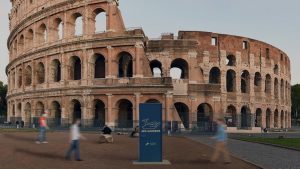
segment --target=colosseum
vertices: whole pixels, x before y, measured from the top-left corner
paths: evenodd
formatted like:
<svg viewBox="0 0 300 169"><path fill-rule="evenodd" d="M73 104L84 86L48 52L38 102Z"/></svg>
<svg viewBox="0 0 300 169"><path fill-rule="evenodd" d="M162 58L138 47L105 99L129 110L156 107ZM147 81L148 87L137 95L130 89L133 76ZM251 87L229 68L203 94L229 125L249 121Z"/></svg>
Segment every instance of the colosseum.
<svg viewBox="0 0 300 169"><path fill-rule="evenodd" d="M163 33L159 39L152 39L147 37L141 28L126 28L119 7L119 0L11 0L12 8L9 15L10 23L10 33L7 43L9 51L9 63L6 69L6 73L8 77L8 120L12 122L24 121L26 126L31 126L36 123L38 118L44 110L48 112L49 124L59 127L68 126L74 118L81 118L84 127L94 127L108 125L117 128L131 128L137 124L139 116L139 103L161 103L163 107L163 120L168 128L174 128L179 127L184 130L197 129L203 131L213 130L213 119L220 117L225 117L228 131L259 131L263 128L291 128L291 108L290 89L291 76L289 56L281 50L269 44L256 40L244 37L209 32L193 31L179 31L177 36L171 33Z"/></svg>

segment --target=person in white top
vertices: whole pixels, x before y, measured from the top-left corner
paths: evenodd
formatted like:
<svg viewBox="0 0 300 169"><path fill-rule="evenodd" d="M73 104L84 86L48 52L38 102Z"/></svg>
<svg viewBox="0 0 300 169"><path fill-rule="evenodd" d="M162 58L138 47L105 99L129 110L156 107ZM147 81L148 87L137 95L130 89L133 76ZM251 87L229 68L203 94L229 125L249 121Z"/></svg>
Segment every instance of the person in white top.
<svg viewBox="0 0 300 169"><path fill-rule="evenodd" d="M80 157L79 144L79 140L81 139L86 140L86 138L80 134L79 126L81 121L80 119L76 119L72 125L71 127L70 136L70 141L71 145L69 150L67 151L66 158L67 160L71 160L71 154L74 150L75 151L75 155L76 161L82 161L82 159Z"/></svg>

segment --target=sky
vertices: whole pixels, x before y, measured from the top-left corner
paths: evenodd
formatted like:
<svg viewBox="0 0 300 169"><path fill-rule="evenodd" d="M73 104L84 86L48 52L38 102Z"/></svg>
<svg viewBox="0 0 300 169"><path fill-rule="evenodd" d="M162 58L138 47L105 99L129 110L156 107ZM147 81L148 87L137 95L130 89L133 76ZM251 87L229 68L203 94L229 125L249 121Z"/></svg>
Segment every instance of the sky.
<svg viewBox="0 0 300 169"><path fill-rule="evenodd" d="M177 34L179 30L205 31L243 36L263 41L275 46L287 53L290 58L292 66L292 84L300 83L300 66L296 66L300 61L300 43L297 41L300 40L300 12L299 8L300 4L300 0L209 0L120 0L120 7L126 27L142 27L144 31L149 38L158 38L163 33L172 33ZM0 80L7 84L7 78L5 72L5 68L8 63L8 52L6 42L9 35L8 23L8 14L10 7L10 0L1 0L0 5L0 52L1 56L0 65Z"/></svg>

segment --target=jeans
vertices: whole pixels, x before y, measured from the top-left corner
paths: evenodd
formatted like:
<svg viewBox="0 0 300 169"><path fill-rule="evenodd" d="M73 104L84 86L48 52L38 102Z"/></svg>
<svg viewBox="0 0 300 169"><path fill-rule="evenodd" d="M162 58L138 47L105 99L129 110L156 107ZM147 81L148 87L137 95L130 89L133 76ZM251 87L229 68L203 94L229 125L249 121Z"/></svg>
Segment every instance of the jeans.
<svg viewBox="0 0 300 169"><path fill-rule="evenodd" d="M72 140L72 142L70 148L67 153L66 156L67 159L70 159L71 158L71 154L74 150L75 152L75 157L77 160L80 159L79 143L79 140Z"/></svg>
<svg viewBox="0 0 300 169"><path fill-rule="evenodd" d="M46 141L46 128L44 127L40 127L40 131L39 135L38 140L39 141L41 142Z"/></svg>

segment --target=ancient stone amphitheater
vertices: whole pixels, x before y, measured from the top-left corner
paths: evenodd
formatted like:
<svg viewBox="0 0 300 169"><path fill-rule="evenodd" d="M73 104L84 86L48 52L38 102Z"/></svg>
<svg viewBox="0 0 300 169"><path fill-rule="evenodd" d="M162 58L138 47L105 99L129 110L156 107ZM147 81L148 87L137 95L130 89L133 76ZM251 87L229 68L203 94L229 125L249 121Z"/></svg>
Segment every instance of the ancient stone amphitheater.
<svg viewBox="0 0 300 169"><path fill-rule="evenodd" d="M269 44L249 38L208 32L194 31L179 31L178 37L170 33L164 34L158 39L150 39L146 36L141 28L126 28L124 24L117 0L11 0L12 8L9 15L10 23L10 33L7 43L10 52L9 61L6 71L8 78L8 118L11 122L24 121L26 126L30 126L35 123L42 112L47 111L49 115L49 123L54 126L66 126L75 118L81 118L84 126L101 126L105 124L119 128L130 128L137 124L139 113L139 103L163 103L163 119L166 127L174 129L197 129L201 131L207 131L212 130L213 126L212 120L219 117L225 117L229 131L260 130L261 127L274 128L287 128L291 127L290 70L290 61L287 55L279 49Z"/></svg>

